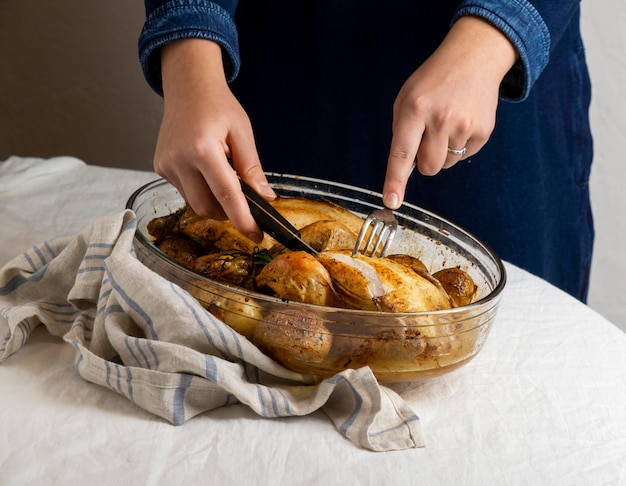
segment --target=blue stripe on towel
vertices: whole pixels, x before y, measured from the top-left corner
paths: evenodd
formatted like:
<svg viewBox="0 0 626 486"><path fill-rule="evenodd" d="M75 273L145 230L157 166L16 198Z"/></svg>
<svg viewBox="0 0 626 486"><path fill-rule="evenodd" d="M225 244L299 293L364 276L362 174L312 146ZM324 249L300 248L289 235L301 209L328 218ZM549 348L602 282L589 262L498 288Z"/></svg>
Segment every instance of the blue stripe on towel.
<svg viewBox="0 0 626 486"><path fill-rule="evenodd" d="M144 351L142 347L142 340L137 338L133 338L133 343L134 341L135 346L143 358L144 359L145 367L149 369L150 369L150 364L149 359L147 355Z"/></svg>
<svg viewBox="0 0 626 486"><path fill-rule="evenodd" d="M271 400L272 408L273 412L273 416L278 417L281 415L279 410L278 409L276 398L274 394L270 388L266 388Z"/></svg>
<svg viewBox="0 0 626 486"><path fill-rule="evenodd" d="M258 401L260 405L261 410L260 408L259 414L264 417L268 416L267 412L263 398L263 387L260 385L256 385L257 391L257 395Z"/></svg>
<svg viewBox="0 0 626 486"><path fill-rule="evenodd" d="M111 286L130 308L136 312L144 321L150 330L150 334L149 338L158 340L158 336L152 319L148 313L135 301L131 298L121 286L112 278L111 273L106 264L105 266Z"/></svg>
<svg viewBox="0 0 626 486"><path fill-rule="evenodd" d="M83 267L78 269L77 273L79 274L91 272L101 272L104 270L103 266L96 266L94 267Z"/></svg>
<svg viewBox="0 0 626 486"><path fill-rule="evenodd" d="M195 299L185 292L181 293L181 289L170 282L170 287L174 293L176 293L193 314L197 324L203 331L208 341L216 350L222 352L215 345L215 343L210 333L210 329L206 326L203 317L207 318L212 323L217 318L204 309L202 309L205 314L201 315L196 312L196 307L192 306L192 302L198 304ZM229 326L225 324L224 328L217 326L210 327L217 332L225 348L232 354L230 343L234 343L236 349L235 356L244 362L243 350L241 344L241 335ZM224 329L229 332L231 338L230 341L224 333Z"/></svg>
<svg viewBox="0 0 626 486"><path fill-rule="evenodd" d="M114 247L114 244L112 243L107 243L101 242L103 243L90 243L88 246L88 248L105 248L110 249Z"/></svg>
<svg viewBox="0 0 626 486"><path fill-rule="evenodd" d="M155 364L155 368L159 368L160 362L159 357L157 353L154 349L152 342L152 340L145 340L146 345L148 349L151 353Z"/></svg>
<svg viewBox="0 0 626 486"><path fill-rule="evenodd" d="M209 344L223 357L226 356L221 351L216 345L210 331L196 310L196 308L192 305L188 299L188 294L179 292L181 289L177 286L171 283L170 282L170 287L173 292L179 297L192 314L196 323L200 328L205 336Z"/></svg>
<svg viewBox="0 0 626 486"><path fill-rule="evenodd" d="M135 362L139 366L141 366L139 359L133 350L131 345L129 336L125 336L124 338L124 342L126 346L127 349ZM146 367L149 368L149 366L147 363L147 358L146 360Z"/></svg>
<svg viewBox="0 0 626 486"><path fill-rule="evenodd" d="M127 376L126 382L127 386L128 397L133 403L134 401L133 395L132 376L132 372L130 367L126 367L123 369L125 369Z"/></svg>
<svg viewBox="0 0 626 486"><path fill-rule="evenodd" d="M40 261L42 265L44 265L48 262L47 261L43 254L41 250L38 246L34 246L32 249L39 258Z"/></svg>
<svg viewBox="0 0 626 486"><path fill-rule="evenodd" d="M361 411L363 404L363 400L359 392L355 388L352 383L348 380L342 375L337 375L328 381L336 385L339 381L343 381L353 393L355 404L354 410L348 418L339 428L341 434L347 437L347 432L349 428L350 428Z"/></svg>
<svg viewBox="0 0 626 486"><path fill-rule="evenodd" d="M107 258L108 258L109 254L90 254L92 255L88 255L84 256L83 261L88 260L103 260Z"/></svg>
<svg viewBox="0 0 626 486"><path fill-rule="evenodd" d="M37 270L37 266L34 262L30 256L26 251L23 255L23 256L25 259L29 264L31 268L31 271L34 272Z"/></svg>
<svg viewBox="0 0 626 486"><path fill-rule="evenodd" d="M205 372L206 378L210 380L215 383L219 382L218 381L218 368L214 356L210 355L205 355Z"/></svg>
<svg viewBox="0 0 626 486"><path fill-rule="evenodd" d="M114 365L114 366L116 373L116 388L118 392L122 393L122 381L120 371L120 367L116 365Z"/></svg>
<svg viewBox="0 0 626 486"><path fill-rule="evenodd" d="M264 417L278 417L287 416L289 413L282 412L279 408L275 393L276 392L282 395L279 391L263 385L256 384L258 401L261 408L260 415ZM269 413L266 407L266 403L263 397L264 394L268 395L270 399L271 404L271 408L272 414Z"/></svg>
<svg viewBox="0 0 626 486"><path fill-rule="evenodd" d="M106 300L109 296L111 294L112 290L110 287L105 290L103 292L101 288L101 293L98 300L98 304L97 306L100 310L102 302ZM105 278L102 283L102 286L108 285L108 282Z"/></svg>
<svg viewBox="0 0 626 486"><path fill-rule="evenodd" d="M111 375L110 363L107 361L104 362L104 363L106 371L105 377L105 381L107 385L110 389L114 389L113 388L110 381Z"/></svg>
<svg viewBox="0 0 626 486"><path fill-rule="evenodd" d="M43 245L48 251L51 257L51 260L57 257L57 254L52 247L48 241L44 241Z"/></svg>
<svg viewBox="0 0 626 486"><path fill-rule="evenodd" d="M287 415L288 416L292 415L288 398L285 395L282 390L278 389L274 390L281 396L283 400L283 404L286 416Z"/></svg>
<svg viewBox="0 0 626 486"><path fill-rule="evenodd" d="M32 283L40 281L44 276L49 265L45 265L39 269L25 278L23 275L17 275L8 281L6 285L0 288L0 296L4 296L8 295L18 289L22 285L28 283Z"/></svg>
<svg viewBox="0 0 626 486"><path fill-rule="evenodd" d="M192 379L192 375L182 373L181 376L179 386L176 388L174 396L173 410L172 421L174 425L182 425L185 421L185 405L184 400L185 394L191 383Z"/></svg>

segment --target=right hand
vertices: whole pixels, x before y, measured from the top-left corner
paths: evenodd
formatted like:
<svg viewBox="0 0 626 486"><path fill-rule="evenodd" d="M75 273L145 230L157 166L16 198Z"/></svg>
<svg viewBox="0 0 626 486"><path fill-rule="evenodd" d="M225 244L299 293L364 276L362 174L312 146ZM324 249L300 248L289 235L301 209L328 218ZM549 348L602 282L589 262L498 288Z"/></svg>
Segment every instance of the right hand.
<svg viewBox="0 0 626 486"><path fill-rule="evenodd" d="M240 232L256 242L260 242L263 234L251 215L245 197L241 191L238 175L267 199L272 200L277 196L269 185L260 163L249 118L228 87L223 68L220 46L213 42L200 39L183 39L167 45L162 49L162 71L164 98L164 112L156 146L154 161L154 171L175 186L197 214L217 219L229 219Z"/></svg>
<svg viewBox="0 0 626 486"><path fill-rule="evenodd" d="M501 81L514 64L518 55L516 49L506 36L492 24L478 17L466 16L457 20L437 50L410 76L401 89L394 104L391 148L383 190L385 206L396 210L403 201L407 182L415 165L423 175L435 175L442 169L450 168L461 160L461 156L450 153L449 148L466 148L465 158L475 155L485 144L494 129Z"/></svg>

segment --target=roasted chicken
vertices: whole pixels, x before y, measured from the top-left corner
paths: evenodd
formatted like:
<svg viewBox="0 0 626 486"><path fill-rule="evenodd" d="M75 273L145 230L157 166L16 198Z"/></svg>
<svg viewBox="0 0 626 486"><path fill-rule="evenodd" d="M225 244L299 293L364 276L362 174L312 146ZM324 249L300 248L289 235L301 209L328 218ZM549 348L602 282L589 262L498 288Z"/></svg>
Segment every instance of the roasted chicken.
<svg viewBox="0 0 626 486"><path fill-rule="evenodd" d="M177 262L208 278L267 294L286 300L325 306L385 312L418 312L444 309L469 304L477 289L467 273L457 268L443 269L431 275L420 260L409 255L394 255L383 258L366 257L362 255L350 256L362 223L362 218L333 203L302 198L279 198L272 203L300 232L303 239L319 252L316 257L304 252L286 250L267 234L261 244L255 244L237 231L229 221L220 221L199 217L188 205L173 214L152 220L147 228L158 247Z"/></svg>
<svg viewBox="0 0 626 486"><path fill-rule="evenodd" d="M476 287L470 276L460 268L443 268L432 274L418 258L404 254L378 258L351 255L363 220L347 210L329 202L295 198L279 198L273 204L300 232L303 239L318 252L315 256L305 252L287 250L267 234L261 244L255 244L236 231L230 222L199 217L187 206L173 214L152 220L147 226L156 246L178 263L205 277L230 285L269 295L283 300L326 307L329 311L303 307L266 310L252 302L249 296L233 293L227 298L216 297L205 305L210 312L248 338L268 355L289 368L305 372L314 371L322 361L331 374L349 367L369 366L377 372L410 369L429 360L436 366L441 356L450 359L462 351L462 342L447 325L439 326L426 315L421 326L402 326L393 318L393 324L385 324L392 313L411 313L440 310L469 304L475 297ZM366 335L354 337L348 328L344 331L335 308L381 312L376 325L368 326Z"/></svg>

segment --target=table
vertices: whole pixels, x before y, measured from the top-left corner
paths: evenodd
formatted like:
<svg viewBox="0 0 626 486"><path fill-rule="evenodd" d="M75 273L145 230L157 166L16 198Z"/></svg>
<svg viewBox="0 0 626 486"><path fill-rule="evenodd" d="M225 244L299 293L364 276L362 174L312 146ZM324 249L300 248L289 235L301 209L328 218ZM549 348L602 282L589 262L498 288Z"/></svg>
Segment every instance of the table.
<svg viewBox="0 0 626 486"><path fill-rule="evenodd" d="M339 435L322 411L301 418L263 419L243 405L232 405L205 413L177 427L140 409L120 395L81 379L74 369L75 349L39 328L24 347L0 366L0 485L43 484L350 484L439 485L534 484L565 485L626 484L626 335L603 317L549 284L512 265L506 264L509 279L496 321L484 349L472 362L450 374L430 381L392 386L421 417L427 444L426 448L389 452L373 452L361 449ZM13 157L0 164L0 266L37 242L78 231L98 216L122 210L129 195L140 186L158 177L154 173L96 167L66 156L44 160Z"/></svg>

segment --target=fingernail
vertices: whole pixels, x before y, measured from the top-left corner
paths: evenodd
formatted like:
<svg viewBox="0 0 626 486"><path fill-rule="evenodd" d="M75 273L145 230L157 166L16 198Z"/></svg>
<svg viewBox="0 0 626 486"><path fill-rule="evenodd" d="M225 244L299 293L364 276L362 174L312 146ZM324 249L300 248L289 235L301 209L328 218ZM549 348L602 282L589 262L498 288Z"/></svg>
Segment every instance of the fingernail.
<svg viewBox="0 0 626 486"><path fill-rule="evenodd" d="M261 243L263 239L263 233L253 232L249 234L248 233L248 238L254 242L257 243Z"/></svg>
<svg viewBox="0 0 626 486"><path fill-rule="evenodd" d="M383 198L383 202L385 206L391 209L398 209L399 205L399 198L397 194L393 193L386 195Z"/></svg>
<svg viewBox="0 0 626 486"><path fill-rule="evenodd" d="M273 189L272 188L268 183L262 183L259 187L261 194L266 197L271 198L276 198L277 196Z"/></svg>

